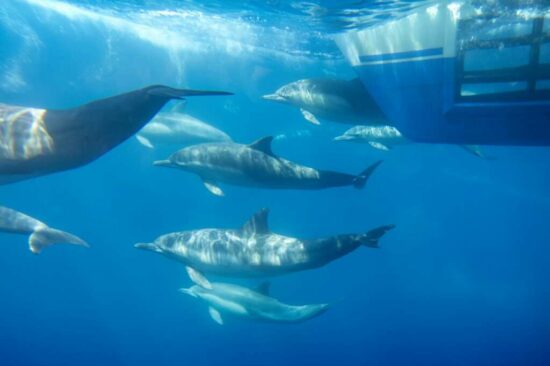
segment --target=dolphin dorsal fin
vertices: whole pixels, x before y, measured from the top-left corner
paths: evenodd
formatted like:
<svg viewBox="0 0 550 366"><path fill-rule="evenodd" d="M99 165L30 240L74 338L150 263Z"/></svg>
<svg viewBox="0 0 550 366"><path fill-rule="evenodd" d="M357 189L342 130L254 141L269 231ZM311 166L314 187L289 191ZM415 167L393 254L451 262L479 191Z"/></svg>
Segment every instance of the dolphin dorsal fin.
<svg viewBox="0 0 550 366"><path fill-rule="evenodd" d="M256 234L265 234L269 233L268 220L268 215L269 211L267 208L263 208L258 212L253 215L243 226L242 230L243 230L244 234L248 236Z"/></svg>
<svg viewBox="0 0 550 366"><path fill-rule="evenodd" d="M261 283L260 283L257 288L256 291L261 294L267 296L271 295L270 294L270 290L271 284L269 281L265 281Z"/></svg>
<svg viewBox="0 0 550 366"><path fill-rule="evenodd" d="M170 110L171 112L180 113L184 114L187 106L187 101L185 100L180 100L174 104Z"/></svg>
<svg viewBox="0 0 550 366"><path fill-rule="evenodd" d="M202 274L198 271L188 266L186 266L186 270L191 280L197 285L206 289L210 289L211 290L213 288L210 282L205 278L203 274Z"/></svg>
<svg viewBox="0 0 550 366"><path fill-rule="evenodd" d="M271 156L275 156L272 151L271 148L271 144L274 138L273 136L268 136L259 139L248 145L248 147L265 153Z"/></svg>

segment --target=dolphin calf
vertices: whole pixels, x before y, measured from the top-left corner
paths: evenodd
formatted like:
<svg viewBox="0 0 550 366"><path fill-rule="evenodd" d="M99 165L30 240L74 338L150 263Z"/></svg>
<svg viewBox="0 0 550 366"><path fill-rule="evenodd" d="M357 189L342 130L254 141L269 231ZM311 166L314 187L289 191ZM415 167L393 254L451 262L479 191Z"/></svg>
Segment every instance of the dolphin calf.
<svg viewBox="0 0 550 366"><path fill-rule="evenodd" d="M268 136L258 140L250 145L231 143L209 143L194 145L180 150L170 156L168 160L155 161L154 165L175 168L197 174L202 180L206 188L212 193L220 196L224 194L218 183L226 183L235 185L277 189L321 189L333 187L351 185L359 189L363 188L368 178L381 162L374 163L358 175L354 175L330 171L319 170L297 164L279 157L274 154L271 149L271 143L274 137Z"/></svg>
<svg viewBox="0 0 550 366"><path fill-rule="evenodd" d="M212 319L219 324L223 326L222 314L229 315L255 321L261 321L283 323L295 323L304 321L320 315L326 311L329 305L327 304L318 304L295 306L285 304L272 297L269 296L269 283L263 283L257 292L244 287L226 283L222 283L210 282L199 273L188 267L187 269L190 276L195 285L186 289L180 289L181 292L200 299L209 305L209 313Z"/></svg>
<svg viewBox="0 0 550 366"><path fill-rule="evenodd" d="M257 277L281 275L293 272L317 268L345 255L362 246L377 248L379 239L395 225L384 225L362 234L346 234L323 238L302 239L276 234L269 230L267 221L268 209L263 209L257 213L240 229L203 229L170 233L159 237L152 243L138 243L134 247L155 252L179 261L192 268L201 272L234 277Z"/></svg>
<svg viewBox="0 0 550 366"><path fill-rule="evenodd" d="M400 145L413 144L414 142L403 136L399 130L392 126L371 126L359 125L351 128L346 131L341 135L334 138L335 141L345 141L361 143L367 143L372 147L379 150L387 151L396 146ZM483 153L481 148L477 145L458 145L471 154L483 159L492 159Z"/></svg>
<svg viewBox="0 0 550 366"><path fill-rule="evenodd" d="M320 124L318 117L331 121L348 124L367 124L372 125L389 123L382 111L367 91L359 79L348 80L328 79L303 79L285 85L279 88L275 93L264 95L263 99L291 105L298 107L306 120L314 124Z"/></svg>
<svg viewBox="0 0 550 366"><path fill-rule="evenodd" d="M91 102L78 107L64 110L49 110L0 104L0 185L34 177L74 168L84 165L98 158L136 133L171 99L182 99L187 96L208 95L224 95L231 94L224 92L177 89L158 85Z"/></svg>
<svg viewBox="0 0 550 366"><path fill-rule="evenodd" d="M4 232L30 235L29 240L29 249L35 254L39 254L44 248L53 244L60 243L72 244L86 247L90 246L86 242L72 234L68 233L48 227L45 223L26 215L22 213L6 207L0 206L0 231Z"/></svg>
<svg viewBox="0 0 550 366"><path fill-rule="evenodd" d="M140 130L136 137L141 144L152 149L156 145L187 145L205 142L229 142L233 140L224 132L206 123L183 112L185 101L179 103L168 112L160 112L148 123Z"/></svg>

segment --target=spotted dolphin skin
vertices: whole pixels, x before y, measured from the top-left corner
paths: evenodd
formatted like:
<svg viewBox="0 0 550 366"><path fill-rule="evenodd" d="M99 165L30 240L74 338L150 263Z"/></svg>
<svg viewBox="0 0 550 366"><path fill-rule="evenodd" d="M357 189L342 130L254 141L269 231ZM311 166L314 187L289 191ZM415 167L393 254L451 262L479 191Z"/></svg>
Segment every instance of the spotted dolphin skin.
<svg viewBox="0 0 550 366"><path fill-rule="evenodd" d="M29 248L33 253L38 254L46 247L58 243L64 243L88 247L87 243L81 239L71 234L48 227L45 223L26 215L22 213L6 207L0 206L0 231L4 232L30 235L29 240Z"/></svg>
<svg viewBox="0 0 550 366"><path fill-rule="evenodd" d="M188 96L230 94L225 92L176 89L164 86L151 86L139 90L91 102L75 108L63 110L49 110L37 108L31 108L0 104L0 184L10 183L33 177L74 168L84 165L98 158L130 137L142 128L170 99L182 99Z"/></svg>
<svg viewBox="0 0 550 366"><path fill-rule="evenodd" d="M389 124L385 116L374 100L367 91L359 79L348 80L330 79L303 79L285 85L279 88L275 93L264 95L262 99L273 101L298 107L306 120L314 124L321 124L317 117L335 122L349 124L367 124L371 125L384 124Z"/></svg>
<svg viewBox="0 0 550 366"><path fill-rule="evenodd" d="M240 229L204 229L171 233L159 237L152 243L138 243L134 247L159 253L169 258L179 261L192 268L201 272L233 277L257 277L281 275L320 267L353 251L361 246L377 248L379 239L395 225L385 225L362 234L347 234L315 239L300 239L274 233L269 230L267 221L268 209L263 209L257 213Z"/></svg>
<svg viewBox="0 0 550 366"><path fill-rule="evenodd" d="M188 267L187 271L195 285L186 289L180 289L181 292L200 299L209 305L209 313L212 319L219 324L223 325L225 316L231 316L254 321L285 323L295 323L302 322L320 315L328 309L329 304L316 304L296 306L285 304L270 296L268 282L263 283L258 290L254 291L244 287L226 283L210 282L201 274Z"/></svg>
<svg viewBox="0 0 550 366"><path fill-rule="evenodd" d="M170 156L168 160L156 161L154 165L180 169L186 171L197 174L211 193L222 196L223 192L218 183L225 183L235 185L275 189L298 189L311 190L342 186L353 186L358 189L363 188L368 178L381 162L374 163L358 175L354 175L330 171L320 170L300 165L276 156L271 149L272 136L261 139L249 145L230 143L210 143L194 145L180 150Z"/></svg>

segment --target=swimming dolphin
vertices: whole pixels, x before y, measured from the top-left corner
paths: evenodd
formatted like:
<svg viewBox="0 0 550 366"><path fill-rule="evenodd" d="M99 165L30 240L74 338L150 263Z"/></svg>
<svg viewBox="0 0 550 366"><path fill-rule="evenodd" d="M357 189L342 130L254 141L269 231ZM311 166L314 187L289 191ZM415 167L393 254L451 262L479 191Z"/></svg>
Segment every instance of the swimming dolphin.
<svg viewBox="0 0 550 366"><path fill-rule="evenodd" d="M44 248L53 244L60 243L72 244L86 247L90 247L86 242L72 234L68 233L48 227L45 223L26 215L22 213L6 207L0 206L0 231L9 233L30 234L29 241L29 249L35 254L39 254Z"/></svg>
<svg viewBox="0 0 550 366"><path fill-rule="evenodd" d="M233 277L258 277L279 275L321 267L353 251L361 246L377 248L379 239L388 231L392 229L394 225L381 226L363 234L347 234L315 239L302 239L276 234L269 230L267 221L268 209L263 209L257 213L240 229L203 229L171 233L159 237L152 243L138 243L134 247L155 252L176 260L201 272Z"/></svg>
<svg viewBox="0 0 550 366"><path fill-rule="evenodd" d="M328 79L303 79L285 85L279 88L275 93L264 95L263 99L292 105L298 107L306 120L314 124L320 124L318 117L335 122L350 124L389 124L384 114L367 91L359 79L348 80Z"/></svg>
<svg viewBox="0 0 550 366"><path fill-rule="evenodd" d="M175 168L197 174L202 179L205 186L211 193L220 196L224 194L218 184L226 183L235 185L277 189L321 189L333 187L351 185L359 189L363 188L368 178L382 161L373 164L358 175L354 175L330 171L318 170L291 162L275 155L271 150L271 143L274 137L270 136L258 140L250 145L231 143L209 143L194 145L180 150L170 156L168 160L155 161L154 165Z"/></svg>
<svg viewBox="0 0 550 366"><path fill-rule="evenodd" d="M369 126L359 125L351 128L346 131L340 136L334 138L335 141L345 141L361 143L367 143L372 147L379 150L387 151L396 146L400 145L413 144L414 142L403 136L399 130L392 126ZM490 157L486 156L478 145L458 145L471 154L472 154L483 159L491 159Z"/></svg>
<svg viewBox="0 0 550 366"><path fill-rule="evenodd" d="M176 89L164 86L152 86L116 96L91 102L78 107L64 110L49 110L0 104L0 185L78 167L93 161L130 137L138 131L171 99L182 99L187 96L206 95L223 95L230 94L225 92Z"/></svg>
<svg viewBox="0 0 550 366"><path fill-rule="evenodd" d="M186 289L180 289L181 292L200 299L206 302L209 306L208 310L212 319L222 326L224 321L221 314L234 316L249 320L283 323L298 323L315 317L325 312L329 305L327 304L319 304L295 306L285 304L272 297L269 296L269 282L263 283L257 292L244 287L226 283L209 282L204 276L191 268L187 267L188 272L195 285Z"/></svg>
<svg viewBox="0 0 550 366"><path fill-rule="evenodd" d="M152 149L156 145L187 145L205 142L229 142L233 140L224 132L206 123L183 112L185 101L182 101L172 108L170 112L160 112L148 123L140 130L136 137L141 144Z"/></svg>

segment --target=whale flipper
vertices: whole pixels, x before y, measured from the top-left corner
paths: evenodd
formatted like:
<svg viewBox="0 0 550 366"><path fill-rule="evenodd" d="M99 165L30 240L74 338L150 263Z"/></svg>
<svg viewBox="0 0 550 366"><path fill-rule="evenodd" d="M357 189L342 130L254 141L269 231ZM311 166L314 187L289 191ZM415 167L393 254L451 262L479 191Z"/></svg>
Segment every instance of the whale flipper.
<svg viewBox="0 0 550 366"><path fill-rule="evenodd" d="M206 187L208 191L217 196L224 196L224 193L221 188L214 183L210 181L203 181L204 186Z"/></svg>
<svg viewBox="0 0 550 366"><path fill-rule="evenodd" d="M48 246L55 244L70 244L88 247L90 246L86 242L74 235L69 233L47 227L43 227L38 229L31 234L29 238L29 247L31 251L35 254L40 254L43 249Z"/></svg>
<svg viewBox="0 0 550 366"><path fill-rule="evenodd" d="M144 146L149 148L152 149L154 148L154 146L150 141L150 140L145 137L138 134L137 133L136 138L140 144L141 143Z"/></svg>
<svg viewBox="0 0 550 366"><path fill-rule="evenodd" d="M379 248L378 242L382 236L386 234L389 231L396 227L394 224L381 226L371 230L364 234L360 235L358 239L362 245L372 248Z"/></svg>
<svg viewBox="0 0 550 366"><path fill-rule="evenodd" d="M382 163L382 160L376 162L370 166L353 179L353 186L358 189L362 189L364 186L366 182L375 169Z"/></svg>
<svg viewBox="0 0 550 366"><path fill-rule="evenodd" d="M379 150L385 151L389 151L390 149L389 147L379 142L371 141L369 141L368 144L372 147Z"/></svg>
<svg viewBox="0 0 550 366"><path fill-rule="evenodd" d="M316 125L320 125L321 124L314 114L306 110L301 108L300 111L305 119L309 122Z"/></svg>
<svg viewBox="0 0 550 366"><path fill-rule="evenodd" d="M217 323L220 325L224 325L223 320L219 311L210 306L208 309L210 317Z"/></svg>
<svg viewBox="0 0 550 366"><path fill-rule="evenodd" d="M211 283L198 271L188 266L186 266L186 270L191 280L196 284L206 289L211 289L213 288Z"/></svg>
<svg viewBox="0 0 550 366"><path fill-rule="evenodd" d="M268 222L268 217L269 211L267 208L263 208L252 216L243 226L242 230L245 235L249 236L259 234L266 234L270 233Z"/></svg>

